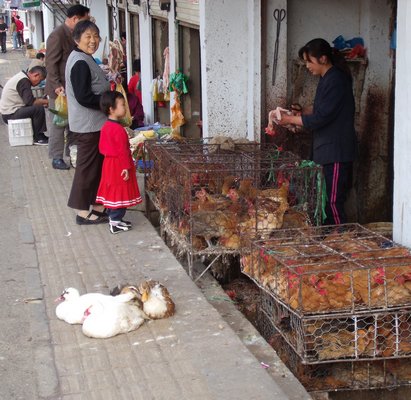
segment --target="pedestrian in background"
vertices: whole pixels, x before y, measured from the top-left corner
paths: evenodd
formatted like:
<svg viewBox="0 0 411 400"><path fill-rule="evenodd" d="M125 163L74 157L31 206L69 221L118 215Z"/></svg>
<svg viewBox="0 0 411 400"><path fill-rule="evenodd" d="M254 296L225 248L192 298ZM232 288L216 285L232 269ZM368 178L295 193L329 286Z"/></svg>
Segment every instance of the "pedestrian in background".
<svg viewBox="0 0 411 400"><path fill-rule="evenodd" d="M66 62L75 45L72 35L73 30L79 21L89 19L89 8L81 5L73 5L67 11L67 16L64 23L53 30L53 31L48 37L46 43L47 56L45 65L48 73L45 89L45 93L48 97L50 102L49 107L55 110L55 100L60 93L64 92L66 83L65 74ZM65 132L67 132L66 155L73 140L73 138L69 131L69 127L65 128L53 124L54 113L47 112L47 121L49 140L49 157L52 161L52 165L53 169L66 170L71 167L64 162L65 138Z"/></svg>
<svg viewBox="0 0 411 400"><path fill-rule="evenodd" d="M285 113L281 116L281 120L275 120L280 125L293 124L313 131L313 161L322 165L326 183L327 199L325 224L342 224L347 222L344 205L351 183L353 162L356 156L357 139L354 126L355 104L352 87L352 76L343 56L324 39L318 38L310 41L299 50L299 58L303 60L311 74L320 77L315 96L313 107L303 109L301 115L289 115Z"/></svg>
<svg viewBox="0 0 411 400"><path fill-rule="evenodd" d="M2 53L6 53L7 51L6 46L6 42L7 36L8 26L5 22L3 17L0 17L0 37L1 51Z"/></svg>
<svg viewBox="0 0 411 400"><path fill-rule="evenodd" d="M18 48L17 31L17 27L14 16L11 19L11 23L9 28L9 32L12 38L13 51L14 50Z"/></svg>
<svg viewBox="0 0 411 400"><path fill-rule="evenodd" d="M16 21L17 32L18 46L21 47L24 45L24 23L20 20L20 16L18 14L16 17L15 23Z"/></svg>
<svg viewBox="0 0 411 400"><path fill-rule="evenodd" d="M100 95L111 88L104 72L94 60L93 55L98 49L101 40L99 28L92 22L88 20L84 20L77 23L73 32L73 38L76 44L75 48L71 53L67 60L65 75L66 79L66 91L68 107L68 115L70 130L76 134L77 154L77 159L74 177L68 202L68 206L77 210L76 223L80 225L86 225L103 223L108 221L107 215L104 211L104 206L96 204L96 195L100 181L103 158L98 149L101 129L108 117L100 110Z"/></svg>

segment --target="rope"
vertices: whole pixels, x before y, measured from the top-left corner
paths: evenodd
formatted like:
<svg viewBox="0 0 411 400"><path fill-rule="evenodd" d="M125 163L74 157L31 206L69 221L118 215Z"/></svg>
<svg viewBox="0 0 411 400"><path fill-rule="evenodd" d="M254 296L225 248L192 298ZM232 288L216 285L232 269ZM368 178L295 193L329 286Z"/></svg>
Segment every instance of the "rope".
<svg viewBox="0 0 411 400"><path fill-rule="evenodd" d="M310 181L313 177L313 173L316 173L316 177L317 193L322 194L317 196L316 206L314 216L315 220L319 221L323 223L326 218L325 206L327 201L327 196L325 183L325 179L320 168L320 170L316 172L315 169L319 168L319 165L312 161L306 160L302 160L298 168L308 168L312 169L310 176ZM305 186L308 187L309 181L307 175L306 178Z"/></svg>

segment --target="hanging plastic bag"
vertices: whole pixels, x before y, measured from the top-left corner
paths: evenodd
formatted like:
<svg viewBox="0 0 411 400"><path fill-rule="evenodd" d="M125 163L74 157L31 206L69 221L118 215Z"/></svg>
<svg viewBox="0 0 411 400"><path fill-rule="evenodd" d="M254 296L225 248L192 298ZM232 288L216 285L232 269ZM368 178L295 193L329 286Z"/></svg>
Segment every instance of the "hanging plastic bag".
<svg viewBox="0 0 411 400"><path fill-rule="evenodd" d="M152 95L153 101L157 102L160 101L164 101L164 94L161 92L162 82L160 82L160 79L156 78L152 80Z"/></svg>
<svg viewBox="0 0 411 400"><path fill-rule="evenodd" d="M178 70L176 73L172 73L170 76L169 81L169 91L175 91L177 94L177 96L188 93L188 89L187 84L188 77Z"/></svg>
<svg viewBox="0 0 411 400"><path fill-rule="evenodd" d="M120 120L121 124L126 127L130 127L132 123L132 119L128 102L126 94L122 84L120 83L116 83L116 87L115 90L119 92L124 96L126 109L126 113L125 117Z"/></svg>
<svg viewBox="0 0 411 400"><path fill-rule="evenodd" d="M185 124L185 119L183 114L181 110L181 106L179 101L176 97L176 100L174 104L171 108L171 125L173 129L177 129L176 128Z"/></svg>
<svg viewBox="0 0 411 400"><path fill-rule="evenodd" d="M54 114L55 114L53 118L53 124L54 124L59 127L66 127L68 124L68 117L67 98L65 94L64 93L60 93L57 97L55 101L55 109L50 109L50 111Z"/></svg>

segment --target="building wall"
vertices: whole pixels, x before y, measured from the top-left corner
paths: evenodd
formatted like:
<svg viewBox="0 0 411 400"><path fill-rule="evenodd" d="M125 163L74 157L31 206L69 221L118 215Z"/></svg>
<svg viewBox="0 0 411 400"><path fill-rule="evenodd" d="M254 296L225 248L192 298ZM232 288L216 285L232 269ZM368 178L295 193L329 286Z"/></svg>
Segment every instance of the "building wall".
<svg viewBox="0 0 411 400"><path fill-rule="evenodd" d="M243 0L230 0L215 2L207 2L203 0L200 3L200 38L201 44L202 78L203 133L203 137L221 135L236 137L245 137L254 135L254 125L249 126L249 112L248 108L255 99L255 86L249 82L260 79L258 41L256 45L256 53L248 41L254 40L254 30L259 28L255 23L256 16L259 15L259 1ZM257 57L256 63L259 69L254 70L255 64L251 60ZM249 100L251 95L253 100Z"/></svg>
<svg viewBox="0 0 411 400"><path fill-rule="evenodd" d="M407 111L409 104L411 107L411 77L409 72L411 69L411 54L409 50L409 45L411 42L411 33L409 29L409 22L411 18L411 3L407 0L398 0L397 39L397 61L396 68L395 109L394 170L394 205L393 210L394 240L404 245L411 246L411 204L410 206L411 192L410 178L411 170L411 160L410 156L411 142L410 128L411 124L411 114Z"/></svg>
<svg viewBox="0 0 411 400"><path fill-rule="evenodd" d="M100 32L100 36L102 39L98 50L93 56L102 60L103 56L104 44L106 41L106 46L105 51L108 55L109 46L108 48L109 35L108 12L108 7L104 6L98 2L89 2L92 3L88 6L90 9L90 15L94 17L96 21L96 24L99 28Z"/></svg>

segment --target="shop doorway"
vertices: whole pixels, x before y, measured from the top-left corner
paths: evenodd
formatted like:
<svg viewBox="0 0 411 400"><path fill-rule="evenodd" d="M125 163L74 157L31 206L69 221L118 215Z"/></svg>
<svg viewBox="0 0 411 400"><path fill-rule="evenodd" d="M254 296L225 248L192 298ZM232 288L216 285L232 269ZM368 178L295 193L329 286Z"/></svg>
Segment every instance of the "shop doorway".
<svg viewBox="0 0 411 400"><path fill-rule="evenodd" d="M181 128L181 135L190 138L202 138L202 131L201 88L201 67L200 44L199 28L194 28L187 26L179 25L179 65L180 69L188 78L188 93L182 96L181 100L182 110L186 122Z"/></svg>

